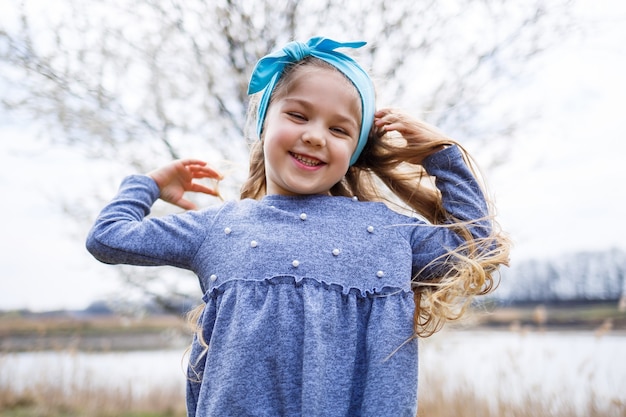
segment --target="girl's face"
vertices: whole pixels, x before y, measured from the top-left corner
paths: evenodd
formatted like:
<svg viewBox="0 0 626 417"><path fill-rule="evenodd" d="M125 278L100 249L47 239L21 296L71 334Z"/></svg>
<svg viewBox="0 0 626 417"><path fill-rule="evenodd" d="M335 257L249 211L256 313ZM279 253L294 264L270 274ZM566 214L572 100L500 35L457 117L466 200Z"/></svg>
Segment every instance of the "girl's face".
<svg viewBox="0 0 626 417"><path fill-rule="evenodd" d="M303 66L290 75L289 85L274 98L268 109L265 122L263 140L265 160L267 194L297 195L320 194L327 194L332 186L341 180L349 168L349 162L358 141L361 120L360 98L356 89L346 77L335 69L310 66Z"/></svg>

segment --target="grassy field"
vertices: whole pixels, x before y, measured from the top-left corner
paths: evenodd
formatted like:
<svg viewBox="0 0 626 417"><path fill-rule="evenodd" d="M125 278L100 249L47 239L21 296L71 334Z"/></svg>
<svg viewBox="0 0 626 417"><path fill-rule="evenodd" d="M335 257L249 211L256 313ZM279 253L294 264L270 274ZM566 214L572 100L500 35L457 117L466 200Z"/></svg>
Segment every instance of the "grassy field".
<svg viewBox="0 0 626 417"><path fill-rule="evenodd" d="M97 392L76 387L69 392L59 387L33 387L32 391L18 396L13 396L5 386L0 392L0 416L5 417L177 417L185 417L184 399L179 392L153 391L140 400L133 400L130 392ZM430 386L424 393L420 394L419 417L595 417L626 417L626 404L622 403L611 404L608 408L600 409L592 403L585 409L559 404L559 408L556 412L554 401L549 402L528 398L526 402L518 406L497 402L491 405L484 401L478 393L469 390L455 393L451 396L439 387Z"/></svg>
<svg viewBox="0 0 626 417"><path fill-rule="evenodd" d="M169 348L173 344L182 351L189 340L189 332L183 319L175 317L145 317L139 320L120 317L105 317L89 320L62 317L44 319L5 314L0 317L0 367L3 352L16 351L61 350L113 351L119 349ZM172 417L185 416L184 396L179 389L153 389L139 396L130 389L103 390L82 382L52 385L35 384L26 391L17 391L11 388L10 381L0 381L0 417ZM420 386L420 417L596 417L626 417L626 404L616 401L601 408L592 400L585 410L567 405L567 399L540 400L529 396L521 405L506 404L496 399L488 404L485 399L486 393L474 391L471 387L451 394L445 391L445 381L430 378L428 387ZM474 313L461 325L465 328L487 328L503 331L573 330L594 332L599 335L626 330L626 313L618 308L616 302L591 304L548 306L539 305L522 307L496 308L484 307Z"/></svg>

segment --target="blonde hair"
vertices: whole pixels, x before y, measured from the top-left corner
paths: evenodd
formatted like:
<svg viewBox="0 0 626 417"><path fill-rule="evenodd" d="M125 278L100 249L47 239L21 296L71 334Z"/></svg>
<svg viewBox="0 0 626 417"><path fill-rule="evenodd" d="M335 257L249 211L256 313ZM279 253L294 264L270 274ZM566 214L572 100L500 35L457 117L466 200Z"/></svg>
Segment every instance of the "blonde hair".
<svg viewBox="0 0 626 417"><path fill-rule="evenodd" d="M329 190L332 196L357 196L362 201L381 201L398 211L415 213L432 225L454 229L466 241L463 245L451 251L440 259L434 259L428 267L445 264L446 268L433 268L446 271L442 275L422 280L417 279L422 271L418 271L412 285L415 300L414 337L427 337L440 330L445 323L462 317L475 296L487 294L497 287L497 271L500 265L508 264L510 245L508 238L503 234L494 218L490 204L490 214L485 218L467 222L456 219L444 209L441 193L432 185L432 179L421 165L422 160L442 146L458 145L466 162L478 179L477 170L467 151L455 141L445 136L432 126L412 119L408 123L417 123L414 130L422 137L409 141L397 134L387 133L372 127L368 141L360 157L341 180ZM252 140L248 178L241 189L240 198L261 199L266 193L265 171L263 145L254 132L257 98L252 98L248 111L247 133ZM288 89L290 80L295 71L308 65L334 69L331 65L310 57L288 67L277 84L271 100L278 98ZM488 237L478 239L473 237L471 229L482 225L489 220L493 226Z"/></svg>

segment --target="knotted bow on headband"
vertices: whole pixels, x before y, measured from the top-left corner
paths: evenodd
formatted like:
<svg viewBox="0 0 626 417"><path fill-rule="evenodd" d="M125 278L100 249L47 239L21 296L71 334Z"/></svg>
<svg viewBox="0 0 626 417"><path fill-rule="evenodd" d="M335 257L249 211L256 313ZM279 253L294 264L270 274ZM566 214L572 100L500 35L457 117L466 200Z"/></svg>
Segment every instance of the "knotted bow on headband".
<svg viewBox="0 0 626 417"><path fill-rule="evenodd" d="M355 42L341 43L324 37L313 37L306 44L301 42L290 42L280 50L267 55L259 60L254 69L249 83L248 94L253 94L264 90L263 94L259 103L257 119L257 133L260 137L270 99L273 91L286 66L299 61L310 55L332 65L345 75L353 84L359 93L361 99L362 117L360 135L355 151L350 159L350 165L354 164L365 146L373 122L375 110L375 93L373 84L368 74L357 62L345 54L335 51L335 49L344 47L351 48L360 48L367 42Z"/></svg>

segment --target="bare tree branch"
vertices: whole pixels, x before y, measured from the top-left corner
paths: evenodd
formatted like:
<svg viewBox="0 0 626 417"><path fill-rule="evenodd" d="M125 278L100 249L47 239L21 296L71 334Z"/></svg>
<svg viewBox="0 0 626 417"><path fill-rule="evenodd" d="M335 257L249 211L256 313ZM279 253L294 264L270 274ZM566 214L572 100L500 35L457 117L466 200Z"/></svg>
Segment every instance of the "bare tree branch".
<svg viewBox="0 0 626 417"><path fill-rule="evenodd" d="M71 145L96 158L115 161L144 172L157 162L199 153L245 166L247 148L243 133L247 104L247 80L257 58L287 41L320 35L349 40L369 40L368 48L356 52L359 60L369 67L378 87L380 104L406 108L464 141L490 144L507 143L519 124L533 113L521 112L514 118L501 108L501 100L531 60L561 40L574 25L567 11L573 1L463 0L440 2L433 0L411 0L358 2L342 0L205 1L201 0L104 0L86 3L70 0L60 6L42 3L43 10L37 14L27 0L15 7L12 27L0 27L0 82L6 91L1 99L2 106L40 124L51 144ZM493 165L506 161L506 146L501 146L502 152L493 156ZM137 273L137 283L148 291L150 278ZM70 212L85 217L77 205L63 202ZM54 11L44 20L40 14Z"/></svg>

